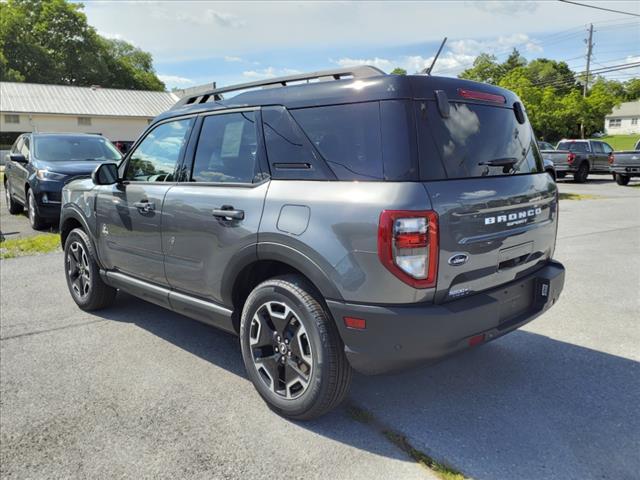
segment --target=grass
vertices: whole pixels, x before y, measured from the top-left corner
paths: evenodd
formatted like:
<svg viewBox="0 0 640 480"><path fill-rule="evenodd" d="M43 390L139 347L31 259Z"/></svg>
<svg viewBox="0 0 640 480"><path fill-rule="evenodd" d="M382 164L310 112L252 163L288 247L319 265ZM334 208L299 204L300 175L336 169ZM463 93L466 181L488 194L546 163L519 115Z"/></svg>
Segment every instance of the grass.
<svg viewBox="0 0 640 480"><path fill-rule="evenodd" d="M606 136L594 140L601 140L609 144L615 151L632 150L636 142L640 139L640 135L614 135L610 136Z"/></svg>
<svg viewBox="0 0 640 480"><path fill-rule="evenodd" d="M31 255L54 252L60 248L60 234L47 233L25 238L10 239L0 242L0 259L5 259L28 255Z"/></svg>
<svg viewBox="0 0 640 480"><path fill-rule="evenodd" d="M368 425L374 428L384 435L386 439L404 452L417 463L433 472L442 480L465 480L466 477L461 473L435 460L425 453L412 446L405 436L391 429L387 428L377 421L373 414L364 409L352 404L347 407L347 413L352 419L364 424Z"/></svg>
<svg viewBox="0 0 640 480"><path fill-rule="evenodd" d="M562 200L592 200L602 198L602 197L595 195L588 194L584 194L566 193L562 192L560 193L559 194L559 199Z"/></svg>

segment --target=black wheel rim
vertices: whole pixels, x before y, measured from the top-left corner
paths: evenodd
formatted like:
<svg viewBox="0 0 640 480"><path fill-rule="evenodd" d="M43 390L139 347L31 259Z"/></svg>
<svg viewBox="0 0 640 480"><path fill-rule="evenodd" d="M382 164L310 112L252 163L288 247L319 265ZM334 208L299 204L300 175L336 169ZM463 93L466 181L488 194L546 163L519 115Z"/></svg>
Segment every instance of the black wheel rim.
<svg viewBox="0 0 640 480"><path fill-rule="evenodd" d="M80 242L74 241L70 246L67 255L67 272L73 292L78 298L83 299L89 295L91 288L91 274L88 257L85 248Z"/></svg>
<svg viewBox="0 0 640 480"><path fill-rule="evenodd" d="M249 332L249 346L251 353L251 358L261 381L275 394L286 399L294 399L306 392L313 370L313 356L310 340L304 326L294 311L283 302L273 301L265 303L258 308L252 319Z"/></svg>

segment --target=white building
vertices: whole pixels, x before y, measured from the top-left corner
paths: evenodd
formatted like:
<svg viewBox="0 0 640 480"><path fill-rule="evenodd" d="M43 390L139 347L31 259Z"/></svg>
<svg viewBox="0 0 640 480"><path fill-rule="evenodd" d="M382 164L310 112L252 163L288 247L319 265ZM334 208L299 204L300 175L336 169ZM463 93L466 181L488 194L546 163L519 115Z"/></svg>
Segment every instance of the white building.
<svg viewBox="0 0 640 480"><path fill-rule="evenodd" d="M0 82L0 148L4 149L11 145L19 134L27 132L76 132L101 134L113 141L123 140L132 141L138 137L154 117L170 108L180 98L174 94L166 92L127 90L96 87L82 87L6 82Z"/></svg>
<svg viewBox="0 0 640 480"><path fill-rule="evenodd" d="M623 103L619 107L614 107L612 113L611 113L605 117L605 131L607 135L624 134L640 134L640 100L635 101Z"/></svg>

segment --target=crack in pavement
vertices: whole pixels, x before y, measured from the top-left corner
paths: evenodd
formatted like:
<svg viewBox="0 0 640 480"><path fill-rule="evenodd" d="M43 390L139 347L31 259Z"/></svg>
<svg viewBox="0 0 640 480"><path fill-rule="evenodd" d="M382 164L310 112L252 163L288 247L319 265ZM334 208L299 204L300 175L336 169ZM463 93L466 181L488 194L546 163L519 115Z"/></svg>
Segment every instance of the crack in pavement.
<svg viewBox="0 0 640 480"><path fill-rule="evenodd" d="M67 329L99 323L107 321L106 319L100 319L87 322L79 323L72 324L48 329L22 333L21 334L11 335L4 337L0 337L0 341L2 341L41 334L61 330Z"/></svg>

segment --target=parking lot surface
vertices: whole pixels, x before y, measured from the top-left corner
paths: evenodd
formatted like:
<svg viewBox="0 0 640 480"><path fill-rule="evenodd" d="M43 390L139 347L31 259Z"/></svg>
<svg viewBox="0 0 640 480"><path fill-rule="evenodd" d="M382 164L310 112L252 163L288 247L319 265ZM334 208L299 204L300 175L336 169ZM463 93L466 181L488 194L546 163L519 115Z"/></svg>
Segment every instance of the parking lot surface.
<svg viewBox="0 0 640 480"><path fill-rule="evenodd" d="M113 308L92 314L78 310L65 288L61 253L0 261L0 423L0 466L3 478L119 477L264 478L434 478L432 473L418 466L373 427L353 420L344 407L312 423L288 422L269 411L246 378L236 338L122 293ZM370 411L379 422L404 434L414 447L478 479L632 479L640 472L640 322L640 187L621 187L604 177L583 185L560 182L561 192L596 196L588 200L561 200L556 258L567 266L565 291L555 308L519 331L430 367L423 367L399 374L375 377L356 376L348 402Z"/></svg>

